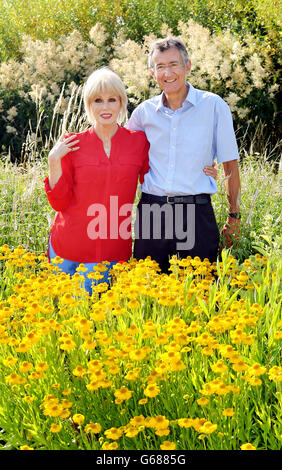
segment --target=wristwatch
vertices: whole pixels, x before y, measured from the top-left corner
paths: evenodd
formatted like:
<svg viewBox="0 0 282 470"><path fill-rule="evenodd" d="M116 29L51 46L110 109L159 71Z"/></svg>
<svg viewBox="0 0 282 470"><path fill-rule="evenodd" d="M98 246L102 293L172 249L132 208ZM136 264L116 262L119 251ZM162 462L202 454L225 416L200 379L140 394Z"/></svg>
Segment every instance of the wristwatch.
<svg viewBox="0 0 282 470"><path fill-rule="evenodd" d="M240 212L232 212L234 213L229 213L229 217L237 219L241 219L241 215Z"/></svg>

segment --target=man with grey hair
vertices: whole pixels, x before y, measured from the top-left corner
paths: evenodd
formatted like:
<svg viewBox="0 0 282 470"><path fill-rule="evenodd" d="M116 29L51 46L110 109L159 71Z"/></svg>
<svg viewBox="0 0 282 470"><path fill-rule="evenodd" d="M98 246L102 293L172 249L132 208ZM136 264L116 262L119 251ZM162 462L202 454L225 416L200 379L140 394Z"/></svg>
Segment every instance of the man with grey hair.
<svg viewBox="0 0 282 470"><path fill-rule="evenodd" d="M170 256L176 255L180 258L199 256L202 260L207 258L213 263L217 259L219 243L219 233L211 201L211 195L217 191L217 185L212 172L206 168L212 166L215 159L223 164L229 207L228 219L222 231L225 246L230 246L238 236L240 229L240 180L237 160L239 156L230 109L224 100L216 94L194 88L186 79L190 72L191 65L185 45L178 38L168 37L154 42L149 53L149 67L152 75L162 91L161 94L143 102L134 110L127 125L129 129L144 131L150 144L149 157L150 168L141 187L142 195L138 206L135 233L134 258L143 259L149 256L158 262L163 272L168 272Z"/></svg>

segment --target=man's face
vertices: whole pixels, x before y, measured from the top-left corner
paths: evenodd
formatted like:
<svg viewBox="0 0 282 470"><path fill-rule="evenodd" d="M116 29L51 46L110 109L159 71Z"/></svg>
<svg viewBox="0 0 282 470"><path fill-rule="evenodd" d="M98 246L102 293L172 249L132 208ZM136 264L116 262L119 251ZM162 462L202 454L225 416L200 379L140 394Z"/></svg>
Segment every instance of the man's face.
<svg viewBox="0 0 282 470"><path fill-rule="evenodd" d="M174 47L172 47L163 52L155 51L152 57L153 68L151 71L152 75L157 82L159 86L164 92L167 96L181 93L185 88L186 78L190 71L191 67L191 62L189 61L185 67L183 63L183 59L179 50Z"/></svg>

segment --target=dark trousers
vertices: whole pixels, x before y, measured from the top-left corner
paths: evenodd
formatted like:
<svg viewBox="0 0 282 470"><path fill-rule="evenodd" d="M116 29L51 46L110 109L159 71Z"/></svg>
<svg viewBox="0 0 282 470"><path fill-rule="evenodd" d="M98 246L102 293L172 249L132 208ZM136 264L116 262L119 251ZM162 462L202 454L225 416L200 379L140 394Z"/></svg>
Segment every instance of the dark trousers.
<svg viewBox="0 0 282 470"><path fill-rule="evenodd" d="M137 211L134 229L135 235L135 239L133 255L137 260L144 259L149 256L159 264L162 272L167 273L170 266L169 260L172 255L176 255L181 259L189 256L194 257L198 256L202 260L206 258L213 262L217 259L219 240L219 232L210 198L204 203L186 204L188 203L176 204L168 204L164 202L155 201L154 197L151 195L148 203L148 195L142 194L140 201L137 207Z"/></svg>

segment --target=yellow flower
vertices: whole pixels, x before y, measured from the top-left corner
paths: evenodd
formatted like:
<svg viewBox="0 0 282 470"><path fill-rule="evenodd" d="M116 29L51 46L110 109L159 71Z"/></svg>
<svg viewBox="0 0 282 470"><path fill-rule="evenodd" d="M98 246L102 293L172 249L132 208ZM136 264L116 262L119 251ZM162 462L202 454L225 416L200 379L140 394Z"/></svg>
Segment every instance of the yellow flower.
<svg viewBox="0 0 282 470"><path fill-rule="evenodd" d="M248 380L251 385L254 386L258 386L262 384L262 383L261 379L260 379L256 377L250 377Z"/></svg>
<svg viewBox="0 0 282 470"><path fill-rule="evenodd" d="M169 425L169 421L166 417L162 415L159 415L154 418L152 418L152 422L151 420L152 426L156 429L160 429L167 428Z"/></svg>
<svg viewBox="0 0 282 470"><path fill-rule="evenodd" d="M278 366L273 366L269 371L268 373L270 381L271 380L277 382L281 382L282 380L282 367Z"/></svg>
<svg viewBox="0 0 282 470"><path fill-rule="evenodd" d="M31 344L25 339L23 339L16 349L17 352L23 353L29 351L29 350L31 346Z"/></svg>
<svg viewBox="0 0 282 470"><path fill-rule="evenodd" d="M224 362L219 360L216 364L212 364L211 367L212 370L217 373L222 373L226 371L227 370L227 366L223 363Z"/></svg>
<svg viewBox="0 0 282 470"><path fill-rule="evenodd" d="M202 426L199 426L199 429L197 431L203 434L210 434L216 430L217 428L217 424L212 424L211 422L207 421L206 420Z"/></svg>
<svg viewBox="0 0 282 470"><path fill-rule="evenodd" d="M130 425L134 427L143 426L145 421L145 419L143 415L139 415L134 417L130 419Z"/></svg>
<svg viewBox="0 0 282 470"><path fill-rule="evenodd" d="M177 420L178 425L181 427L185 428L189 428L193 426L193 419L189 418L181 418Z"/></svg>
<svg viewBox="0 0 282 470"><path fill-rule="evenodd" d="M25 396L23 399L24 402L29 403L33 401L34 401L34 397L30 396Z"/></svg>
<svg viewBox="0 0 282 470"><path fill-rule="evenodd" d="M208 404L209 403L209 399L203 397L199 399L197 399L197 403L201 406L204 406Z"/></svg>
<svg viewBox="0 0 282 470"><path fill-rule="evenodd" d="M223 409L222 415L224 416L228 416L232 417L234 414L234 409L232 408L228 408L224 410Z"/></svg>
<svg viewBox="0 0 282 470"><path fill-rule="evenodd" d="M165 436L169 435L170 431L169 428L157 428L155 432L156 435L161 436Z"/></svg>
<svg viewBox="0 0 282 470"><path fill-rule="evenodd" d="M62 406L61 406L56 403L54 403L46 406L44 411L43 414L49 416L53 417L57 417L60 416L63 411L64 411Z"/></svg>
<svg viewBox="0 0 282 470"><path fill-rule="evenodd" d="M143 360L146 356L148 351L147 352L147 348L143 347L144 348L141 348L131 351L129 354L131 360L139 361Z"/></svg>
<svg viewBox="0 0 282 470"><path fill-rule="evenodd" d="M60 384L56 383L54 383L50 386L53 388L58 390L59 388L60 390Z"/></svg>
<svg viewBox="0 0 282 470"><path fill-rule="evenodd" d="M114 440L118 440L122 435L123 434L123 430L119 428L112 427L104 432L107 438Z"/></svg>
<svg viewBox="0 0 282 470"><path fill-rule="evenodd" d="M250 367L249 371L248 371L250 375L258 376L263 375L266 371L266 367L261 366L259 363L255 363Z"/></svg>
<svg viewBox="0 0 282 470"><path fill-rule="evenodd" d="M64 399L61 401L61 406L62 404L63 408L71 408L73 404L72 403L72 402L66 399Z"/></svg>
<svg viewBox="0 0 282 470"><path fill-rule="evenodd" d="M72 295L72 294L67 293L62 296L60 300L63 305L70 305L75 304L76 301L75 300L73 296Z"/></svg>
<svg viewBox="0 0 282 470"><path fill-rule="evenodd" d="M82 367L83 366L78 365L72 372L74 376L81 377L87 373L87 370Z"/></svg>
<svg viewBox="0 0 282 470"><path fill-rule="evenodd" d="M243 371L248 370L249 366L246 364L245 363L243 360L238 360L240 361L235 362L232 367L235 371L239 372Z"/></svg>
<svg viewBox="0 0 282 470"><path fill-rule="evenodd" d="M105 442L102 446L102 450L115 450L119 447L118 446L117 442Z"/></svg>
<svg viewBox="0 0 282 470"><path fill-rule="evenodd" d="M151 398L156 396L158 395L160 391L159 387L155 384L151 384L147 386L144 391L144 395Z"/></svg>
<svg viewBox="0 0 282 470"><path fill-rule="evenodd" d="M49 367L47 363L45 362L38 362L40 363L36 364L35 369L36 370L39 372L44 372L49 369Z"/></svg>
<svg viewBox="0 0 282 470"><path fill-rule="evenodd" d="M160 449L163 450L175 450L176 448L176 444L173 442L169 441L165 441L160 445Z"/></svg>
<svg viewBox="0 0 282 470"><path fill-rule="evenodd" d="M62 425L60 424L52 423L50 429L51 432L53 433L57 433L61 431L62 427Z"/></svg>
<svg viewBox="0 0 282 470"><path fill-rule="evenodd" d="M128 335L132 335L133 336L138 334L139 333L139 329L136 325L132 324L129 328L127 328L126 332Z"/></svg>
<svg viewBox="0 0 282 470"><path fill-rule="evenodd" d="M114 392L114 396L118 399L123 401L126 400L130 399L132 395L132 391L130 391L127 387L123 386L122 387Z"/></svg>
<svg viewBox="0 0 282 470"><path fill-rule="evenodd" d="M17 363L18 359L10 356L11 357L6 358L8 359L3 359L3 361L2 361L5 366L11 367Z"/></svg>
<svg viewBox="0 0 282 470"><path fill-rule="evenodd" d="M86 433L99 434L102 429L101 425L98 423L90 423L85 426L85 431Z"/></svg>
<svg viewBox="0 0 282 470"><path fill-rule="evenodd" d="M115 375L119 373L120 371L120 367L117 365L113 365L113 366L109 368L108 372L113 375Z"/></svg>
<svg viewBox="0 0 282 470"><path fill-rule="evenodd" d="M242 450L256 450L256 446L255 448L251 443L247 443L240 446L241 451Z"/></svg>
<svg viewBox="0 0 282 470"><path fill-rule="evenodd" d="M77 344L70 339L66 339L65 341L61 343L60 348L60 349L70 351L68 350L72 350L75 349L76 345Z"/></svg>
<svg viewBox="0 0 282 470"><path fill-rule="evenodd" d="M182 360L180 359L176 359L178 360L172 360L171 362L171 366L170 366L172 371L183 370L187 369L186 368L186 367Z"/></svg>
<svg viewBox="0 0 282 470"><path fill-rule="evenodd" d="M145 405L148 401L148 399L146 398L142 398L144 399L140 399L138 402L138 404L143 405Z"/></svg>
<svg viewBox="0 0 282 470"><path fill-rule="evenodd" d="M282 338L282 330L277 330L279 331L275 332L274 337L275 340L281 340Z"/></svg>
<svg viewBox="0 0 282 470"><path fill-rule="evenodd" d="M77 272L86 272L87 270L87 269L83 263L81 263L76 269Z"/></svg>
<svg viewBox="0 0 282 470"><path fill-rule="evenodd" d="M128 302L127 306L131 309L136 309L140 307L140 302L136 299L132 299Z"/></svg>
<svg viewBox="0 0 282 470"><path fill-rule="evenodd" d="M69 410L65 409L61 412L60 417L60 418L65 419L67 419L71 414Z"/></svg>
<svg viewBox="0 0 282 470"><path fill-rule="evenodd" d="M85 419L84 415L80 414L74 414L72 418L74 423L79 424L77 425L81 425L84 421Z"/></svg>
<svg viewBox="0 0 282 470"><path fill-rule="evenodd" d="M35 449L27 445L22 445L24 446L20 446L20 450L33 450Z"/></svg>
<svg viewBox="0 0 282 470"><path fill-rule="evenodd" d="M26 379L22 377L16 373L11 373L11 374L5 377L5 379L6 383L15 384L22 384L26 382Z"/></svg>
<svg viewBox="0 0 282 470"><path fill-rule="evenodd" d="M86 339L82 346L83 349L86 350L91 350L95 349L96 345L96 342L91 340L92 339Z"/></svg>
<svg viewBox="0 0 282 470"><path fill-rule="evenodd" d="M139 430L139 429L133 426L129 426L125 431L126 438L127 437L132 438L136 436L137 434L138 436Z"/></svg>
<svg viewBox="0 0 282 470"><path fill-rule="evenodd" d="M50 261L54 264L59 264L63 263L63 259L58 256L55 257Z"/></svg>

